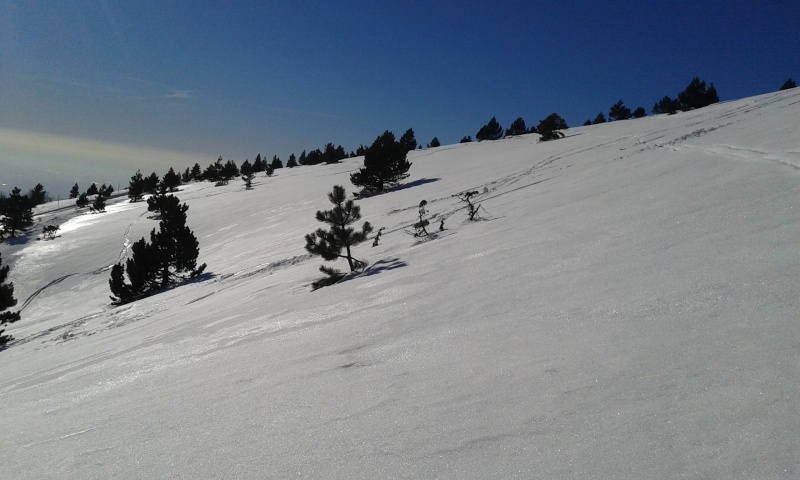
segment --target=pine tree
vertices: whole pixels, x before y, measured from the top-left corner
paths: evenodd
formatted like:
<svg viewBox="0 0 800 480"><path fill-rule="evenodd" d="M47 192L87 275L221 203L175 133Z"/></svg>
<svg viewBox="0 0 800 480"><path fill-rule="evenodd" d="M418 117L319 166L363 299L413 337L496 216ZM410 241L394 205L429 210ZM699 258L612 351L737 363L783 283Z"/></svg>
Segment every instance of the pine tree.
<svg viewBox="0 0 800 480"><path fill-rule="evenodd" d="M180 204L178 198L173 195L169 195L164 198L164 204L158 230L152 229L149 243L143 238L131 245L131 257L126 261L125 270L130 283L126 283L122 271L122 264L117 264L112 270L109 285L115 302L123 303L148 293L153 290L166 287L179 281L199 275L205 269L206 265L197 266L196 261L199 254L199 244L193 233L186 225L186 212L189 207L185 204Z"/></svg>
<svg viewBox="0 0 800 480"><path fill-rule="evenodd" d="M241 166L240 170L241 176L245 176L249 175L254 172L253 167L249 161L250 160L246 159Z"/></svg>
<svg viewBox="0 0 800 480"><path fill-rule="evenodd" d="M48 201L48 197L47 193L42 184L38 183L35 187L28 192L28 196L31 206L34 207L42 204Z"/></svg>
<svg viewBox="0 0 800 480"><path fill-rule="evenodd" d="M298 166L297 160L295 155L293 152L289 157L286 167L289 168L293 168L297 166Z"/></svg>
<svg viewBox="0 0 800 480"><path fill-rule="evenodd" d="M2 255L0 252L0 349L3 349L14 337L4 334L4 326L20 320L20 313L8 310L17 304L17 300L14 297L14 287L13 283L7 283L7 279L9 271L9 266L2 266Z"/></svg>
<svg viewBox="0 0 800 480"><path fill-rule="evenodd" d="M495 117L492 117L490 121L480 129L476 135L476 139L479 141L488 140L497 140L503 137L503 130L502 126L498 123Z"/></svg>
<svg viewBox="0 0 800 480"><path fill-rule="evenodd" d="M92 209L96 212L102 213L105 212L105 208L106 204L105 199L103 196L98 194L95 198L92 205Z"/></svg>
<svg viewBox="0 0 800 480"><path fill-rule="evenodd" d="M245 184L246 190L248 190L252 189L252 180L254 179L255 175L256 174L250 173L246 174L242 174L242 180L243 180Z"/></svg>
<svg viewBox="0 0 800 480"><path fill-rule="evenodd" d="M153 171L148 177L144 178L143 184L143 188L145 193L151 193L149 194L155 193L160 183L160 179L158 175Z"/></svg>
<svg viewBox="0 0 800 480"><path fill-rule="evenodd" d="M71 199L73 198L77 198L80 194L79 186L76 182L71 189L69 194L69 198Z"/></svg>
<svg viewBox="0 0 800 480"><path fill-rule="evenodd" d="M274 172L275 169L283 168L283 164L279 157L275 154L272 161L270 165Z"/></svg>
<svg viewBox="0 0 800 480"><path fill-rule="evenodd" d="M791 77L780 87L780 91L789 89L796 88L796 84Z"/></svg>
<svg viewBox="0 0 800 480"><path fill-rule="evenodd" d="M673 114L681 110L681 103L677 99L673 99L669 96L665 96L653 106L652 111L653 114Z"/></svg>
<svg viewBox="0 0 800 480"><path fill-rule="evenodd" d="M98 188L95 183L92 183L92 184L86 192L87 196L97 195L98 193Z"/></svg>
<svg viewBox="0 0 800 480"><path fill-rule="evenodd" d="M645 117L646 116L646 112L644 108L640 106L633 111L632 116L632 117L636 119Z"/></svg>
<svg viewBox="0 0 800 480"><path fill-rule="evenodd" d="M260 152L255 158L255 159L252 166L252 173L256 173L264 171L264 163L261 157Z"/></svg>
<svg viewBox="0 0 800 480"><path fill-rule="evenodd" d="M625 106L622 100L620 100L610 108L609 117L612 120L626 120L631 118L632 114L630 108Z"/></svg>
<svg viewBox="0 0 800 480"><path fill-rule="evenodd" d="M364 167L351 175L351 183L362 188L362 192L368 193L377 192L383 192L386 187L395 185L409 176L408 171L411 165L407 158L407 153L404 147L396 141L393 133L387 130L383 135L377 137L364 156Z"/></svg>
<svg viewBox="0 0 800 480"><path fill-rule="evenodd" d="M540 141L548 141L563 138L564 134L558 130L568 129L566 121L556 113L553 113L538 123L537 130L540 135Z"/></svg>
<svg viewBox="0 0 800 480"><path fill-rule="evenodd" d="M513 136L522 135L528 133L528 129L523 118L519 116L510 126L506 131L505 136Z"/></svg>
<svg viewBox="0 0 800 480"><path fill-rule="evenodd" d="M606 123L607 120L606 119L603 113L604 112L600 112L595 118L592 124L599 124Z"/></svg>
<svg viewBox="0 0 800 480"><path fill-rule="evenodd" d="M417 149L417 143L413 129L410 128L400 137L399 142L407 152L412 151Z"/></svg>
<svg viewBox="0 0 800 480"><path fill-rule="evenodd" d="M191 180L196 181L200 181L202 178L202 170L199 164L200 163L195 163L195 164L192 168L190 175Z"/></svg>
<svg viewBox="0 0 800 480"><path fill-rule="evenodd" d="M315 219L328 225L329 229L318 228L315 232L306 235L306 250L311 254L320 256L327 261L332 261L342 257L347 260L351 271L363 268L365 263L352 257L351 248L365 241L372 228L369 222L364 222L360 231L355 231L352 225L361 219L360 207L356 205L352 199L347 200L344 187L336 185L328 196L329 201L334 205L333 210L317 211ZM339 280L344 274L337 270L323 266L319 269L329 277L314 282L314 288L329 285Z"/></svg>
<svg viewBox="0 0 800 480"><path fill-rule="evenodd" d="M428 148L435 148L441 146L441 144L438 138L436 137L434 137L428 145Z"/></svg>
<svg viewBox="0 0 800 480"><path fill-rule="evenodd" d="M76 206L79 208L83 208L89 205L90 202L86 194L87 193L82 193L78 198L76 201Z"/></svg>
<svg viewBox="0 0 800 480"><path fill-rule="evenodd" d="M460 141L460 143L470 143L473 141L471 136L467 135L469 136L462 137L462 138Z"/></svg>
<svg viewBox="0 0 800 480"><path fill-rule="evenodd" d="M27 196L21 195L21 191L18 187L14 187L10 195L3 204L0 214L3 218L0 218L0 226L2 226L2 233L11 237L15 237L17 232L21 231L33 224L33 217L32 208L30 200Z"/></svg>
<svg viewBox="0 0 800 480"><path fill-rule="evenodd" d="M713 83L707 88L705 81L700 80L699 77L694 77L684 91L678 94L678 100L681 104L681 108L685 111L700 108L719 102L719 99Z"/></svg>
<svg viewBox="0 0 800 480"><path fill-rule="evenodd" d="M136 174L133 175L130 180L128 190L128 195L130 202L134 202L141 201L144 197L144 186L145 188L144 178L140 170L137 170Z"/></svg>
<svg viewBox="0 0 800 480"><path fill-rule="evenodd" d="M179 175L175 172L173 168L171 167L168 172L164 176L162 182L165 187L171 192L174 192L181 183Z"/></svg>

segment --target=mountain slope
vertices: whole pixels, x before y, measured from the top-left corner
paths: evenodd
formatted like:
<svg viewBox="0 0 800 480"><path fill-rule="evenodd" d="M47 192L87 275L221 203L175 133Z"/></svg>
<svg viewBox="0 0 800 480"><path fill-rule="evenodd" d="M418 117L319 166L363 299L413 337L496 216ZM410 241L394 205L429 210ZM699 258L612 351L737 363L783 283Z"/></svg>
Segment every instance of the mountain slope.
<svg viewBox="0 0 800 480"><path fill-rule="evenodd" d="M126 255L126 246L156 227L143 204L114 203L104 215L81 215L64 222L60 239L2 246L21 303L30 297L21 321L8 329L19 341L0 355L0 400L4 438L0 445L9 478L208 477L265 478L794 478L800 473L798 432L800 239L800 141L795 120L800 116L800 92L792 90L715 105L687 113L570 129L565 139L540 144L534 135L412 152L408 188L358 201L365 220L385 229L380 246L361 245L354 254L372 265L365 274L311 294L309 286L321 261L305 254L303 236L317 227L313 212L328 207L326 195L334 184L345 185L361 159L349 159L338 165L282 169L272 178L260 177L252 192L235 182L225 187L188 185L177 195L190 205L188 223L197 236L210 276L125 306L109 306L108 267ZM445 231L422 243L406 234L424 198L436 225L445 217ZM478 189L482 220L470 223L455 193Z"/></svg>

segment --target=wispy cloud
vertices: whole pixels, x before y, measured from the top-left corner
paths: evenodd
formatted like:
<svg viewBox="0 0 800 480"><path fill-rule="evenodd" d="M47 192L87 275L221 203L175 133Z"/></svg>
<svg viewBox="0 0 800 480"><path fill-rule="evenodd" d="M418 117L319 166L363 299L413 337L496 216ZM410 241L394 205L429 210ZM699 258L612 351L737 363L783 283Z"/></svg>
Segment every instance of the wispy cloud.
<svg viewBox="0 0 800 480"><path fill-rule="evenodd" d="M190 90L177 90L172 93L173 94L165 95L164 98L181 99L187 99L192 98L192 91Z"/></svg>

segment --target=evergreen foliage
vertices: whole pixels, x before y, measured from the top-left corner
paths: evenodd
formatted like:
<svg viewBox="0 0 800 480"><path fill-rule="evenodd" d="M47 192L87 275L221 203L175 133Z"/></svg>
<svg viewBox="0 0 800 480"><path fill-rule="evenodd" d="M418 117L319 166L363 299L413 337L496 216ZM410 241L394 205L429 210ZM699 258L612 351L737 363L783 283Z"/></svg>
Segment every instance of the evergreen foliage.
<svg viewBox="0 0 800 480"><path fill-rule="evenodd" d="M162 182L163 186L167 188L169 192L174 192L181 183L180 176L176 173L172 167L168 171L164 176Z"/></svg>
<svg viewBox="0 0 800 480"><path fill-rule="evenodd" d="M90 202L86 194L87 193L82 193L78 198L76 201L76 206L79 208L84 208L88 206Z"/></svg>
<svg viewBox="0 0 800 480"><path fill-rule="evenodd" d="M593 124L599 124L606 123L607 120L606 119L603 113L604 112L599 112L592 123Z"/></svg>
<svg viewBox="0 0 800 480"><path fill-rule="evenodd" d="M700 108L719 102L719 99L713 83L706 89L706 82L695 76L686 89L678 94L678 100L681 104L681 108L685 111Z"/></svg>
<svg viewBox="0 0 800 480"><path fill-rule="evenodd" d="M563 138L564 134L558 130L568 129L567 122L556 113L553 113L541 121L537 127L537 131L540 135L540 141L548 141Z"/></svg>
<svg viewBox="0 0 800 480"><path fill-rule="evenodd" d="M510 126L505 133L506 136L513 136L522 135L528 133L528 129L523 118L519 116Z"/></svg>
<svg viewBox="0 0 800 480"><path fill-rule="evenodd" d="M436 137L434 137L428 145L428 148L435 148L441 146L441 144L438 138Z"/></svg>
<svg viewBox="0 0 800 480"><path fill-rule="evenodd" d="M321 155L321 163L329 164L338 163L339 159L336 148L333 143L327 143L324 148L324 150Z"/></svg>
<svg viewBox="0 0 800 480"><path fill-rule="evenodd" d="M793 88L796 88L796 84L791 77L785 81L780 88L781 91Z"/></svg>
<svg viewBox="0 0 800 480"><path fill-rule="evenodd" d="M86 192L87 196L97 195L98 193L98 188L96 184L95 183L91 183L93 184L88 188Z"/></svg>
<svg viewBox="0 0 800 480"><path fill-rule="evenodd" d="M21 190L17 187L14 187L9 197L5 199L0 210L0 226L2 226L2 232L0 232L0 237L8 236L14 238L18 232L22 231L33 224L33 216L31 202L27 196L21 194Z"/></svg>
<svg viewBox="0 0 800 480"><path fill-rule="evenodd" d="M673 99L669 96L665 96L653 106L652 111L653 114L674 114L681 110L681 103L677 99Z"/></svg>
<svg viewBox="0 0 800 480"><path fill-rule="evenodd" d="M115 190L114 190L113 186L109 185L107 187L104 183L98 191L98 195L108 198L112 195Z"/></svg>
<svg viewBox="0 0 800 480"><path fill-rule="evenodd" d="M470 143L473 141L471 136L467 135L469 136L462 137L462 138L460 141L460 143Z"/></svg>
<svg viewBox="0 0 800 480"><path fill-rule="evenodd" d="M264 171L264 162L261 157L260 152L256 157L253 163L252 167L252 173L256 173Z"/></svg>
<svg viewBox="0 0 800 480"><path fill-rule="evenodd" d="M202 178L202 171L200 166L199 163L195 163L191 170L190 175L191 180L196 181L200 181Z"/></svg>
<svg viewBox="0 0 800 480"><path fill-rule="evenodd" d="M625 106L621 99L610 108L609 115L610 120L626 120L631 118L632 114L630 108Z"/></svg>
<svg viewBox="0 0 800 480"><path fill-rule="evenodd" d="M281 168L283 168L283 164L279 157L275 155L274 154L272 162L270 165L273 170Z"/></svg>
<svg viewBox="0 0 800 480"><path fill-rule="evenodd" d="M394 134L387 130L377 138L367 150L364 156L364 167L351 175L351 181L354 185L362 188L362 193L383 192L386 187L395 185L409 176L408 171L411 165L407 158L407 152L404 146L395 140Z"/></svg>
<svg viewBox="0 0 800 480"><path fill-rule="evenodd" d="M9 270L9 266L3 266L2 261L2 255L0 252L0 350L6 347L13 337L5 334L5 325L13 323L20 319L20 313L8 310L17 304L17 300L14 297L14 284L7 281Z"/></svg>
<svg viewBox="0 0 800 480"><path fill-rule="evenodd" d="M250 163L248 159L246 159L242 164L240 170L241 175L244 176L251 175L249 174L254 173L253 165Z"/></svg>
<svg viewBox="0 0 800 480"><path fill-rule="evenodd" d="M327 261L331 261L341 258L347 259L351 272L365 267L365 263L352 257L351 248L365 241L372 228L369 222L364 222L360 231L356 231L352 225L361 219L360 207L351 199L347 201L344 187L336 185L328 195L328 199L334 206L332 210L317 211L316 216L317 220L326 224L329 229L319 228L314 232L306 235L306 250L310 253L321 257ZM328 276L311 284L314 289L332 284L339 280L345 274L332 268L322 266L319 270Z"/></svg>
<svg viewBox="0 0 800 480"><path fill-rule="evenodd" d="M34 207L40 205L49 201L49 197L45 189L42 184L38 183L35 187L28 192L27 196L30 202L31 207Z"/></svg>
<svg viewBox="0 0 800 480"><path fill-rule="evenodd" d="M479 141L488 140L497 140L503 137L503 130L502 126L498 123L495 117L492 117L490 121L480 129L476 135L476 139Z"/></svg>
<svg viewBox="0 0 800 480"><path fill-rule="evenodd" d="M136 173L132 176L129 183L128 192L129 201L134 202L141 201L144 197L144 177L138 169Z"/></svg>
<svg viewBox="0 0 800 480"><path fill-rule="evenodd" d="M69 199L77 198L80 194L79 186L76 182L71 189L69 195Z"/></svg>
<svg viewBox="0 0 800 480"><path fill-rule="evenodd" d="M244 180L246 190L248 190L252 189L252 180L254 179L255 175L254 173L250 173L246 174L243 174L242 177L243 182Z"/></svg>
<svg viewBox="0 0 800 480"><path fill-rule="evenodd" d="M91 210L95 212L101 213L105 212L105 205L106 207L105 197L99 194L95 198L92 204Z"/></svg>
<svg viewBox="0 0 800 480"><path fill-rule="evenodd" d="M423 199L419 205L418 214L419 218L417 222L413 225L415 231L414 233L414 237L427 237L431 235L426 228L429 224L429 220L424 216L427 214L427 210L425 208L427 204L427 201Z"/></svg>
<svg viewBox="0 0 800 480"><path fill-rule="evenodd" d="M109 284L114 302L124 303L183 280L200 274L206 268L205 264L198 266L196 262L199 252L198 240L186 224L186 212L189 207L185 204L180 204L178 198L173 195L166 195L163 201L161 219L158 230L153 229L150 234L150 244L143 237L131 246L131 254L124 266L118 262L112 269ZM127 275L129 284L125 280L124 271Z"/></svg>
<svg viewBox="0 0 800 480"><path fill-rule="evenodd" d="M639 106L633 111L632 116L632 117L636 119L645 117L646 115L646 111L643 107Z"/></svg>
<svg viewBox="0 0 800 480"><path fill-rule="evenodd" d="M413 129L410 128L400 137L399 142L406 151L407 152L412 151L417 149L417 143Z"/></svg>
<svg viewBox="0 0 800 480"><path fill-rule="evenodd" d="M469 191L457 195L459 200L467 204L467 208L468 216L469 221L474 221L481 206L480 204L476 205L472 202L472 197L476 196L480 193L477 191ZM443 221L442 223L442 229L443 227Z"/></svg>
<svg viewBox="0 0 800 480"><path fill-rule="evenodd" d="M592 125L592 121L589 119L588 119L584 122L583 126L590 126Z"/></svg>
<svg viewBox="0 0 800 480"><path fill-rule="evenodd" d="M298 166L297 160L295 155L293 152L289 157L289 158L286 165L287 168L293 168L297 166Z"/></svg>
<svg viewBox="0 0 800 480"><path fill-rule="evenodd" d="M143 184L143 188L145 193L155 193L159 185L160 181L159 177L154 171L148 177L144 178Z"/></svg>

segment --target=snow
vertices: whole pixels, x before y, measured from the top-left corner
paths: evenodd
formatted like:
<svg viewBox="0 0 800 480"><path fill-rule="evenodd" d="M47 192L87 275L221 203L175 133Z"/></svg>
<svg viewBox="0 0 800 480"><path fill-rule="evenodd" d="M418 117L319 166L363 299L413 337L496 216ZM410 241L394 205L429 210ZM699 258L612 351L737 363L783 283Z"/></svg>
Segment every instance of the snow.
<svg viewBox="0 0 800 480"><path fill-rule="evenodd" d="M109 267L126 256L129 245L156 226L143 203L110 203L105 214L41 213L42 225L54 220L62 226L59 238L0 245L22 306L22 320L7 329L18 341L0 355L0 450L6 478L799 478L800 323L800 196L800 90L795 89L716 105L692 112L569 129L565 139L538 144L536 135L413 151L407 188L357 201L366 220L384 230L379 247L364 243L353 251L371 264L367 273L310 293L321 259L306 255L303 236L317 228L314 211L328 208L326 195L335 183L352 191L348 176L362 161L351 158L337 165L278 170L273 178L259 176L250 192L239 181L220 188L208 183L185 185L176 195L189 205L188 223L200 241L200 261L209 264L205 278L124 306L109 305ZM444 216L446 230L423 242L405 233L416 220L420 200L426 199L434 228ZM476 201L483 204L482 221L470 222L455 193L484 189Z"/></svg>

